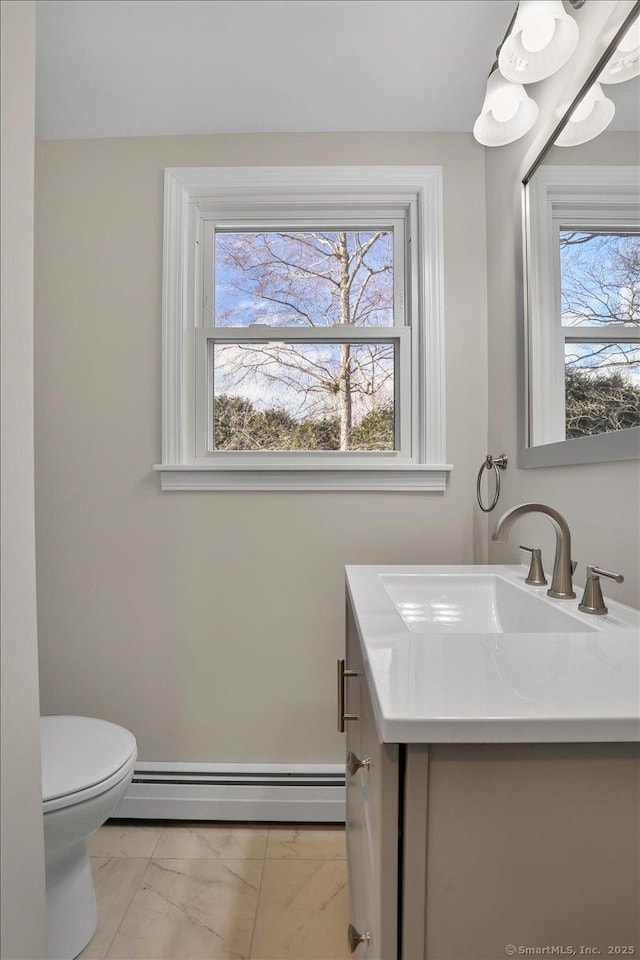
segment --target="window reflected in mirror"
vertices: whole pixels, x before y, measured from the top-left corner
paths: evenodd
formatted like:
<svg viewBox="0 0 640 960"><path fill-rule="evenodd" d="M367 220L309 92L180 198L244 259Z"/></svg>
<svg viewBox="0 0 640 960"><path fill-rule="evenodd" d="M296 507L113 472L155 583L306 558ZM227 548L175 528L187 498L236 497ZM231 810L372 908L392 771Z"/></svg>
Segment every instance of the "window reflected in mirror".
<svg viewBox="0 0 640 960"><path fill-rule="evenodd" d="M565 438L570 439L640 426L640 245L640 233L622 232L611 229L587 229L566 224L559 232L561 333L564 339L565 384ZM610 330L622 324L630 339L608 340ZM593 339L594 332L603 336Z"/></svg>
<svg viewBox="0 0 640 960"><path fill-rule="evenodd" d="M629 456L636 455L640 408L640 77L624 83L606 85L606 95L616 105L612 124L594 140L571 147L552 146L525 187L526 245L527 447L536 447L616 433L629 440Z"/></svg>

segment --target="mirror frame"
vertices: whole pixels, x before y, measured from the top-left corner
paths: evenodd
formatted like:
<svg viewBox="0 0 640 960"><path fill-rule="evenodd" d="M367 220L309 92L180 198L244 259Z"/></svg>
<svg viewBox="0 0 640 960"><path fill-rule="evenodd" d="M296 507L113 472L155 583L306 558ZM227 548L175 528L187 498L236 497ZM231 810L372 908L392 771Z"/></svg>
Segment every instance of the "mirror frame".
<svg viewBox="0 0 640 960"><path fill-rule="evenodd" d="M530 394L529 361L530 321L528 305L528 277L527 254L528 231L527 214L527 186L554 145L557 138L568 122L572 112L584 97L611 57L618 43L632 23L640 16L640 0L638 0L623 21L604 52L587 77L565 113L557 124L520 183L520 203L516 218L516 254L518 268L516 272L516 305L518 368L518 467L532 468L636 459L640 457L640 427L582 437L536 446L529 446L530 426L529 422Z"/></svg>

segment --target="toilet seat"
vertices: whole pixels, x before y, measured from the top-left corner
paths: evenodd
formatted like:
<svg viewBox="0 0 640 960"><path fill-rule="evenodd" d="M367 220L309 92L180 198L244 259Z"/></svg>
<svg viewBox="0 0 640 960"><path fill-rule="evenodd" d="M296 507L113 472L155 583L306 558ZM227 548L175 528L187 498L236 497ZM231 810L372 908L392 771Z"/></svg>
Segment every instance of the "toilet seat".
<svg viewBox="0 0 640 960"><path fill-rule="evenodd" d="M110 722L93 718L70 716L50 716L41 718L43 806L44 813L82 802L106 791L126 777L130 776L137 756L136 739L130 731Z"/></svg>

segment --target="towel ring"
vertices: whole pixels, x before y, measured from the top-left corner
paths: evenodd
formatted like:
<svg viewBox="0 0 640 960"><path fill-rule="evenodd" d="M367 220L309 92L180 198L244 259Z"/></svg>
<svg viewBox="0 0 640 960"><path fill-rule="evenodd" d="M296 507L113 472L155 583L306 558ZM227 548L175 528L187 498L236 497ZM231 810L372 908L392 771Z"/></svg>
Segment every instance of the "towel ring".
<svg viewBox="0 0 640 960"><path fill-rule="evenodd" d="M476 489L478 504L481 510L486 513L491 512L497 504L500 494L500 470L505 470L508 463L507 455L503 454L495 458L492 455L488 454L479 471L477 479ZM481 488L481 481L484 470L488 471L494 470L496 479L496 487L494 497L489 507L485 506L482 501Z"/></svg>

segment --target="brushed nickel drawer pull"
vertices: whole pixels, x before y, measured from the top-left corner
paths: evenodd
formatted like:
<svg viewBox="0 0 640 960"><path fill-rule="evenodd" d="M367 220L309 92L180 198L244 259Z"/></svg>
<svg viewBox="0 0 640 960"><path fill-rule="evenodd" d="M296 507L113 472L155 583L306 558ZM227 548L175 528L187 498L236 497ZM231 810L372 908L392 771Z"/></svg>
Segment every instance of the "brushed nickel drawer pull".
<svg viewBox="0 0 640 960"><path fill-rule="evenodd" d="M345 660L340 658L337 662L337 683L338 687L337 692L338 716L338 732L343 733L345 729L345 721L358 719L357 715L351 714L345 714L345 678L352 677L358 677L358 672L345 669Z"/></svg>
<svg viewBox="0 0 640 960"><path fill-rule="evenodd" d="M351 922L348 927L348 939L350 952L354 953L358 946L362 943L369 945L371 939L370 934L368 931L361 935Z"/></svg>
<svg viewBox="0 0 640 960"><path fill-rule="evenodd" d="M358 771L360 769L364 769L369 770L371 765L370 757L361 761L354 752L349 751L347 755L347 769L350 776L354 776Z"/></svg>

